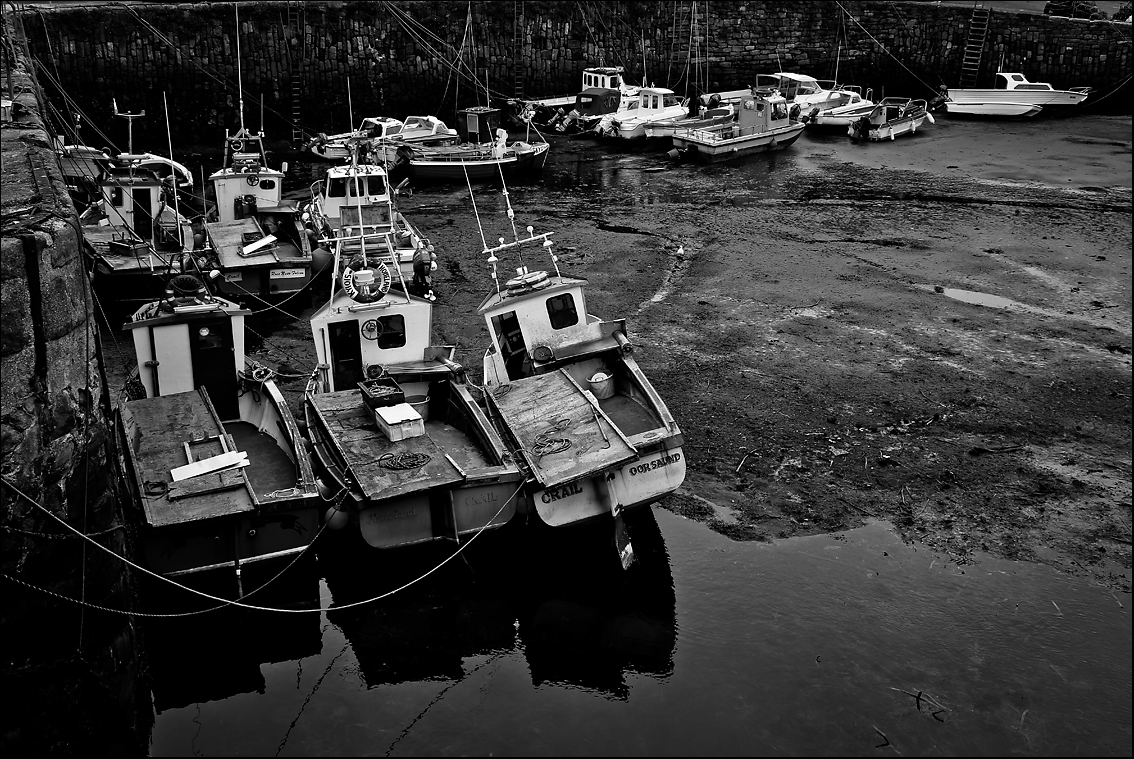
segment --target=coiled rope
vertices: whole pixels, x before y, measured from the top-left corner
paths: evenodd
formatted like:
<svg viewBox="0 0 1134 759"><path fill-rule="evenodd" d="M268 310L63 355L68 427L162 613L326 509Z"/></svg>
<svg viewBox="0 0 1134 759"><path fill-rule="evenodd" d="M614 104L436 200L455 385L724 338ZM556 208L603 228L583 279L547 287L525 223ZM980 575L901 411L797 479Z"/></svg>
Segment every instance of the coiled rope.
<svg viewBox="0 0 1134 759"><path fill-rule="evenodd" d="M563 418L554 422L545 430L535 437L531 447L531 453L535 455L537 464L544 456L564 451L572 446L571 439L554 435L571 425L570 419Z"/></svg>
<svg viewBox="0 0 1134 759"><path fill-rule="evenodd" d="M429 462L432 457L428 454L411 452L395 453L390 452L381 456L378 460L378 464L385 468L393 470L407 470L420 468Z"/></svg>

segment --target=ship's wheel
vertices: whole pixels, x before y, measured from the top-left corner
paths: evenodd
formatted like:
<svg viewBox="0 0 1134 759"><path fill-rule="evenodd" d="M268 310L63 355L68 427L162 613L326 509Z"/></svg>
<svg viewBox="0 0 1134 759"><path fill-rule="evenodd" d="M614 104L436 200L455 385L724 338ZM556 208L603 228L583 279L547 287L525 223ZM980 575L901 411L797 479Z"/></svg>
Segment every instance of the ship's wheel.
<svg viewBox="0 0 1134 759"><path fill-rule="evenodd" d="M362 336L370 340L376 340L383 331L382 326L377 319L369 319L362 324L361 329Z"/></svg>

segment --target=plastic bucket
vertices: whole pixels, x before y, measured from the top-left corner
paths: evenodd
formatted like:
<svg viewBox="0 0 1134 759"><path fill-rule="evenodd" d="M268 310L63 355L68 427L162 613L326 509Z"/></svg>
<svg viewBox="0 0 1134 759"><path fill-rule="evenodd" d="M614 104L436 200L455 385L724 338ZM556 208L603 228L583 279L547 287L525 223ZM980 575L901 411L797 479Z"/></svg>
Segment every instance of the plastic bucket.
<svg viewBox="0 0 1134 759"><path fill-rule="evenodd" d="M598 372L589 379L591 390L594 394L596 398L600 400L610 398L614 393L614 378L602 372Z"/></svg>
<svg viewBox="0 0 1134 759"><path fill-rule="evenodd" d="M421 417L423 421L428 421L429 417L429 404L430 396L415 395L406 397L406 401Z"/></svg>

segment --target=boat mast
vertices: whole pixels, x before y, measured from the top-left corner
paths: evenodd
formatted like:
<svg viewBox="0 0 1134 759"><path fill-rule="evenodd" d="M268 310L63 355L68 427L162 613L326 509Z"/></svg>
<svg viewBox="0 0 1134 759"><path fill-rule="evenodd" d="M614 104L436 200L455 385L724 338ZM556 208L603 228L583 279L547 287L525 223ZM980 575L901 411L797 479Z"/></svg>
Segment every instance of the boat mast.
<svg viewBox="0 0 1134 759"><path fill-rule="evenodd" d="M243 135L245 132L243 117L243 107L244 103L243 98L241 57L240 35L241 30L239 18L239 3L234 3L237 28L236 29L237 67L238 79L238 102L240 129L239 134Z"/></svg>
<svg viewBox="0 0 1134 759"><path fill-rule="evenodd" d="M181 269L183 273L185 269L184 262L184 244L183 231L181 223L181 216L179 210L179 195L177 189L177 171L175 168L171 177L172 178L171 191L173 195L174 209L174 222L177 233L177 237L178 245L182 252ZM170 125L168 111L167 94L163 90L163 103L167 127L167 140L170 158L173 163L173 155Z"/></svg>

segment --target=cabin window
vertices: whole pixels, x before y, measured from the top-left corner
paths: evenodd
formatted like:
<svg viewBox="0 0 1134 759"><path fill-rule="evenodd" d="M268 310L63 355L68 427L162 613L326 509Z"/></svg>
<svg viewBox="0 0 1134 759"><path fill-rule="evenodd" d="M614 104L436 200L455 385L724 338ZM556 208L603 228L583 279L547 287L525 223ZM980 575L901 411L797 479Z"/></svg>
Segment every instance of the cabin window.
<svg viewBox="0 0 1134 759"><path fill-rule="evenodd" d="M779 102L774 104L773 108L772 119L777 120L788 118L788 113L786 103Z"/></svg>
<svg viewBox="0 0 1134 759"><path fill-rule="evenodd" d="M398 313L393 315L378 317L378 334L376 340L378 348L383 349L403 348L406 344L406 334L404 317Z"/></svg>
<svg viewBox="0 0 1134 759"><path fill-rule="evenodd" d="M570 293L565 293L548 298L546 304L550 322L553 329L561 329L575 325L579 320L573 297Z"/></svg>
<svg viewBox="0 0 1134 759"><path fill-rule="evenodd" d="M273 190L276 186L275 180L271 179L261 179L259 185L261 189L268 190Z"/></svg>
<svg viewBox="0 0 1134 759"><path fill-rule="evenodd" d="M333 178L329 180L328 193L328 197L346 197L346 180L343 178Z"/></svg>

